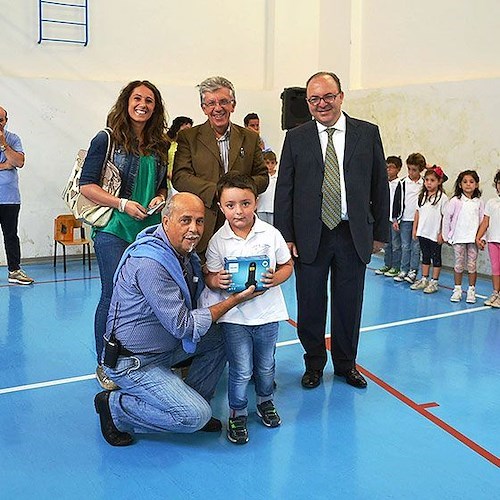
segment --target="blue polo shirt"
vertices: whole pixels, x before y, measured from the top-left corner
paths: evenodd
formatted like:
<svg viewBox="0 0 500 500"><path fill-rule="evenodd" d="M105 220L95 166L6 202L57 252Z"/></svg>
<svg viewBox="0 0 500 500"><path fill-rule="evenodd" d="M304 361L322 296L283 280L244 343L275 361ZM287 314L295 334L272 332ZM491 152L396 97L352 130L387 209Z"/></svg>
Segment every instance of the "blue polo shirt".
<svg viewBox="0 0 500 500"><path fill-rule="evenodd" d="M18 168L12 168L14 169L0 170L0 204L20 204L21 202L18 178ZM18 152L23 152L21 140L17 135L6 130L4 131L6 142L12 149ZM6 159L4 152L0 152L0 163L4 163Z"/></svg>

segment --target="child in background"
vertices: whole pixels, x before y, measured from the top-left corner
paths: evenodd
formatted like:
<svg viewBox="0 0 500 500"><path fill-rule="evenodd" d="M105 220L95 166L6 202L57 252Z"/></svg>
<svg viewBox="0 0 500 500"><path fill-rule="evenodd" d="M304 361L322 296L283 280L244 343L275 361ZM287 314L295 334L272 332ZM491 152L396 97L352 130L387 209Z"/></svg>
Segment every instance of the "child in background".
<svg viewBox="0 0 500 500"><path fill-rule="evenodd" d="M434 293L438 291L438 282L442 264L441 257L441 252L443 240L442 235L442 221L448 199L444 193L442 184L448 179L440 166L434 166L426 171L424 178L424 185L418 199L418 205L416 210L413 228L413 237L418 238L422 255L422 278L409 287L413 290L421 290L425 293ZM432 277L429 282L430 267L432 261L433 268Z"/></svg>
<svg viewBox="0 0 500 500"><path fill-rule="evenodd" d="M389 156L386 160L388 178L390 195L390 210L389 214L390 236L389 241L384 247L384 266L376 270L374 274L381 275L393 278L399 274L401 262L401 241L400 232L393 229L393 221L397 218L392 216L393 210L395 192L400 181L398 175L402 167L402 162L400 157L394 156Z"/></svg>
<svg viewBox="0 0 500 500"><path fill-rule="evenodd" d="M264 161L268 170L269 178L269 184L265 192L258 197L257 204L257 214L260 219L272 225L273 225L274 201L277 179L278 175L277 170L277 160L276 155L273 151L263 152Z"/></svg>
<svg viewBox="0 0 500 500"><path fill-rule="evenodd" d="M498 170L494 178L494 185L498 196L487 201L484 212L484 217L479 227L476 237L476 243L481 250L484 250L486 243L484 236L487 230L488 249L491 265L493 291L491 295L484 303L485 305L500 308L500 170Z"/></svg>
<svg viewBox="0 0 500 500"><path fill-rule="evenodd" d="M394 277L394 280L399 282L406 281L412 284L416 281L417 271L420 261L420 249L418 240L412 238L414 220L418 197L423 185L423 180L420 173L426 168L426 161L423 155L419 153L414 153L409 155L406 161L408 172L408 176L402 179L395 192L393 213L397 215L396 220L393 224L394 230L400 232L402 250L401 267L399 274Z"/></svg>
<svg viewBox="0 0 500 500"><path fill-rule="evenodd" d="M206 266L209 273L206 277L206 284L211 289L225 294L231 282L231 275L224 268L224 257L237 257L267 255L269 259L269 268L260 279L266 289L265 293L235 308L219 319L229 364L228 398L230 409L227 436L232 443L241 444L248 442L247 419L247 387L253 372L257 397L257 413L265 426L278 427L282 423L273 401L275 365L274 356L278 334L278 321L289 319L280 284L287 280L293 271L293 262L286 243L280 232L272 226L255 216L257 188L252 178L246 175L231 172L221 177L217 185L219 205L226 218L224 225L211 237L206 254Z"/></svg>
<svg viewBox="0 0 500 500"><path fill-rule="evenodd" d="M484 214L484 203L480 200L481 192L479 188L479 176L475 170L465 170L459 174L456 180L454 196L448 204L443 223L443 239L452 245L455 259L454 272L455 286L450 301L459 302L462 297L462 281L464 269L467 265L469 285L466 297L466 303L476 303L475 287L477 276L476 268L478 249L475 242L478 229Z"/></svg>

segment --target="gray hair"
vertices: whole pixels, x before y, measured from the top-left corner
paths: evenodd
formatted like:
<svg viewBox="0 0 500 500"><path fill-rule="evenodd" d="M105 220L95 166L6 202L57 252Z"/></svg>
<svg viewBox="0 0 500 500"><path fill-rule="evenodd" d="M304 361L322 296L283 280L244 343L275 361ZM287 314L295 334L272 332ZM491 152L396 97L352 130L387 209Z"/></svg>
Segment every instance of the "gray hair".
<svg viewBox="0 0 500 500"><path fill-rule="evenodd" d="M202 81L197 87L199 91L201 104L203 101L205 92L214 92L222 88L226 88L230 91L232 99L236 100L235 99L235 90L233 85L230 81L223 77L219 76L213 76L215 77L210 77Z"/></svg>

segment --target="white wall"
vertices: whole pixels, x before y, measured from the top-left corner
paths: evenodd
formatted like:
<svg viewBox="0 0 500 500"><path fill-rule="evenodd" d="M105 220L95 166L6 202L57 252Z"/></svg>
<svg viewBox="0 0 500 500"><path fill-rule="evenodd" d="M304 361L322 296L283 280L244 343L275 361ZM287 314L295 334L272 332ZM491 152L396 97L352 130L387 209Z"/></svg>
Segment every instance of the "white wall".
<svg viewBox="0 0 500 500"><path fill-rule="evenodd" d="M500 33L495 24L500 8L495 0L467 3L448 0L414 2L409 0L309 0L224 0L210 4L200 0L185 2L111 0L90 2L90 42L88 47L46 42L38 45L37 2L0 0L1 35L0 40L0 104L9 110L9 128L21 136L27 153L26 167L20 171L23 202L20 227L24 258L51 255L53 216L66 210L59 196L76 154L104 124L105 118L120 89L131 79L151 79L161 90L171 119L180 114L192 116L196 123L203 120L195 85L208 76L221 73L236 85L238 103L233 121L240 123L247 112L256 111L261 117L263 134L278 153L284 136L280 128L281 102L279 97L284 87L303 86L308 76L321 68L339 73L346 93L344 108L351 114L380 124L386 154L399 154L404 160L410 152L421 151L431 163L441 163L452 179L461 169L478 166L486 198L492 195L491 178L500 164L495 135L495 117L500 115L500 101L496 96L500 75ZM0 264L6 263L0 250Z"/></svg>

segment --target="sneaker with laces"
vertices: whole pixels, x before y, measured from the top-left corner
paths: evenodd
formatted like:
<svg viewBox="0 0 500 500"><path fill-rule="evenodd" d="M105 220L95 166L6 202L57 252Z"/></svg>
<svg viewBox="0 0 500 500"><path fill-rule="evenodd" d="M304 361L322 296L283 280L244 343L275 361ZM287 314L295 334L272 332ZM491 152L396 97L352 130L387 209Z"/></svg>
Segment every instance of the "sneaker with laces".
<svg viewBox="0 0 500 500"><path fill-rule="evenodd" d="M399 282L403 282L405 278L407 273L403 271L401 271L395 276L393 277L394 281Z"/></svg>
<svg viewBox="0 0 500 500"><path fill-rule="evenodd" d="M390 266L384 265L384 266L376 270L375 269L375 274L378 275L384 275L388 270L389 272Z"/></svg>
<svg viewBox="0 0 500 500"><path fill-rule="evenodd" d="M35 281L25 273L22 269L17 269L19 270L13 271L8 273L8 282L23 285L30 285Z"/></svg>
<svg viewBox="0 0 500 500"><path fill-rule="evenodd" d="M451 302L460 302L462 297L462 289L459 287L455 286L454 290L450 299Z"/></svg>
<svg viewBox="0 0 500 500"><path fill-rule="evenodd" d="M499 294L495 290L491 295L484 303L484 305L488 306L492 306Z"/></svg>
<svg viewBox="0 0 500 500"><path fill-rule="evenodd" d="M466 296L466 303L472 304L476 302L475 286L469 286Z"/></svg>
<svg viewBox="0 0 500 500"><path fill-rule="evenodd" d="M400 271L399 268L390 268L386 273L385 271L384 276L388 277L392 277L393 278L398 275Z"/></svg>
<svg viewBox="0 0 500 500"><path fill-rule="evenodd" d="M438 282L433 279L431 279L428 284L426 288L422 291L427 294L436 293L438 290Z"/></svg>
<svg viewBox="0 0 500 500"><path fill-rule="evenodd" d="M410 270L406 276L404 278L405 281L411 284L415 283L417 274L417 271L415 270Z"/></svg>
<svg viewBox="0 0 500 500"><path fill-rule="evenodd" d="M104 389L108 391L113 391L119 389L119 386L108 377L104 371L102 365L98 365L96 371L96 377L98 382L101 386Z"/></svg>
<svg viewBox="0 0 500 500"><path fill-rule="evenodd" d="M248 442L247 417L245 416L236 416L238 417L229 418L228 422L227 435L228 440L236 444L245 444Z"/></svg>
<svg viewBox="0 0 500 500"><path fill-rule="evenodd" d="M498 293L496 298L491 304L492 307L495 308L500 308L500 293Z"/></svg>
<svg viewBox="0 0 500 500"><path fill-rule="evenodd" d="M418 280L410 286L410 289L413 290L423 290L427 287L429 283L427 277L422 277L422 278Z"/></svg>
<svg viewBox="0 0 500 500"><path fill-rule="evenodd" d="M261 419L264 425L268 427L278 427L281 423L281 419L275 408L274 404L272 400L269 400L257 405L257 414Z"/></svg>

